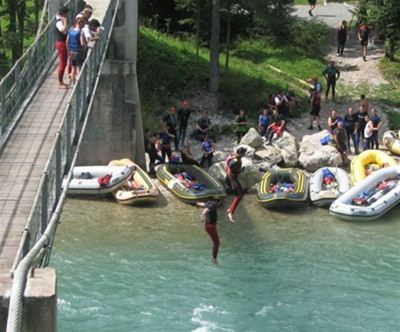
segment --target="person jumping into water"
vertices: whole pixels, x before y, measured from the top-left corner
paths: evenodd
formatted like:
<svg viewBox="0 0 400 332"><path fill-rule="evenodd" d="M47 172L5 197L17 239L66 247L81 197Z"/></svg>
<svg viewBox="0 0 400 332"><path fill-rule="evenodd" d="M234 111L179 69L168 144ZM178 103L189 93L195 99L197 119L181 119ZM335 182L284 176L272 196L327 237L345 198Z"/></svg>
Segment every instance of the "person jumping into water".
<svg viewBox="0 0 400 332"><path fill-rule="evenodd" d="M242 163L241 159L245 156L246 150L243 146L236 149L236 150L234 155L231 155L227 158L225 166L226 174L226 182L228 186L235 194L235 195L227 211L229 220L233 223L235 222L234 217L234 212L244 195L244 191L241 185L238 180L238 178L242 170Z"/></svg>
<svg viewBox="0 0 400 332"><path fill-rule="evenodd" d="M204 224L204 228L210 237L213 243L212 250L212 264L218 265L217 259L220 241L218 232L217 227L217 218L218 220L217 211L217 206L218 200L214 199L206 202L197 202L196 205L198 207L203 207L204 209L201 215L201 220Z"/></svg>

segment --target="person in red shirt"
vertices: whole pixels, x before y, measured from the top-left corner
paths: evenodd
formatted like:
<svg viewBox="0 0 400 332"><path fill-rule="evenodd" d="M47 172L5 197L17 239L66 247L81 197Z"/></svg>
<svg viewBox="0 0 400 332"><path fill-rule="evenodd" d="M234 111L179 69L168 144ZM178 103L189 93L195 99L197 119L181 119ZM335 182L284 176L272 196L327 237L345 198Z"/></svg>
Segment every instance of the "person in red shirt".
<svg viewBox="0 0 400 332"><path fill-rule="evenodd" d="M235 194L235 195L227 211L229 220L231 223L235 222L234 213L239 203L244 195L244 191L238 179L239 176L242 170L242 158L246 155L246 150L243 146L236 149L235 154L229 156L226 160L225 168L226 172L226 182L228 186Z"/></svg>

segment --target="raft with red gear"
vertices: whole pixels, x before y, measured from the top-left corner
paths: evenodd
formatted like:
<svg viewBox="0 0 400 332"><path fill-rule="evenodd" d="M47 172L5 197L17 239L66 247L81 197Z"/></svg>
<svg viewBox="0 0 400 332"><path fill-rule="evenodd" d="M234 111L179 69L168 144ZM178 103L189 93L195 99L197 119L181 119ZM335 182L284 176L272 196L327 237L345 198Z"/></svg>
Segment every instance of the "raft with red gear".
<svg viewBox="0 0 400 332"><path fill-rule="evenodd" d="M194 165L175 163L170 163L168 164L164 164L158 167L156 174L158 179L162 185L179 199L186 203L194 204L198 201L203 201L213 199L223 199L226 195L225 189L221 183L202 169Z"/></svg>
<svg viewBox="0 0 400 332"><path fill-rule="evenodd" d="M351 182L348 173L344 170L340 168L336 167L324 167L319 169L311 175L310 180L310 200L313 205L320 207L329 207L339 196L348 191L351 187Z"/></svg>
<svg viewBox="0 0 400 332"><path fill-rule="evenodd" d="M258 187L257 201L264 206L268 208L285 207L306 205L308 198L308 178L302 170L294 168L289 168L287 169L273 169L265 173Z"/></svg>
<svg viewBox="0 0 400 332"><path fill-rule="evenodd" d="M400 203L400 165L396 165L378 170L362 180L332 203L330 210L330 214L340 219L347 220L373 220L379 218Z"/></svg>

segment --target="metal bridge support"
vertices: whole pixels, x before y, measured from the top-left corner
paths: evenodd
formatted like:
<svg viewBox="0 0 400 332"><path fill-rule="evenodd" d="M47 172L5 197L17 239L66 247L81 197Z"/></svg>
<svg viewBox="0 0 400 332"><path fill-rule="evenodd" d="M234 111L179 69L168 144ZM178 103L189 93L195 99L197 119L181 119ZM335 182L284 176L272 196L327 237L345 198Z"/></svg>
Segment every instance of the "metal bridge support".
<svg viewBox="0 0 400 332"><path fill-rule="evenodd" d="M123 0L120 4L109 47L107 56L94 99L93 107L80 151L77 165L107 164L112 159L130 158L141 166L145 166L145 158L142 119L136 70L137 54L138 22L138 0Z"/></svg>

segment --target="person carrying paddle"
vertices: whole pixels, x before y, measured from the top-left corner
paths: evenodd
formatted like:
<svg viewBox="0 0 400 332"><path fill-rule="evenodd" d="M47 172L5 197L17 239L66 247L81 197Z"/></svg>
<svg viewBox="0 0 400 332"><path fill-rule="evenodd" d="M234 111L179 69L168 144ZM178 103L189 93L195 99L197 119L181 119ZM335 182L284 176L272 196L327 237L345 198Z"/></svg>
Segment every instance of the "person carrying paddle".
<svg viewBox="0 0 400 332"><path fill-rule="evenodd" d="M239 176L242 170L242 161L241 159L245 156L246 150L243 146L236 149L236 150L234 155L231 155L227 158L225 166L226 176L226 182L228 186L235 194L235 195L227 211L229 221L233 223L235 222L234 217L234 213L239 203L244 195L244 191L238 179Z"/></svg>
<svg viewBox="0 0 400 332"><path fill-rule="evenodd" d="M195 206L204 208L201 215L201 220L204 224L204 228L210 237L213 243L212 250L212 264L218 265L217 259L220 241L217 226L217 221L218 217L217 212L217 205L218 203L216 199L205 202L197 202Z"/></svg>

